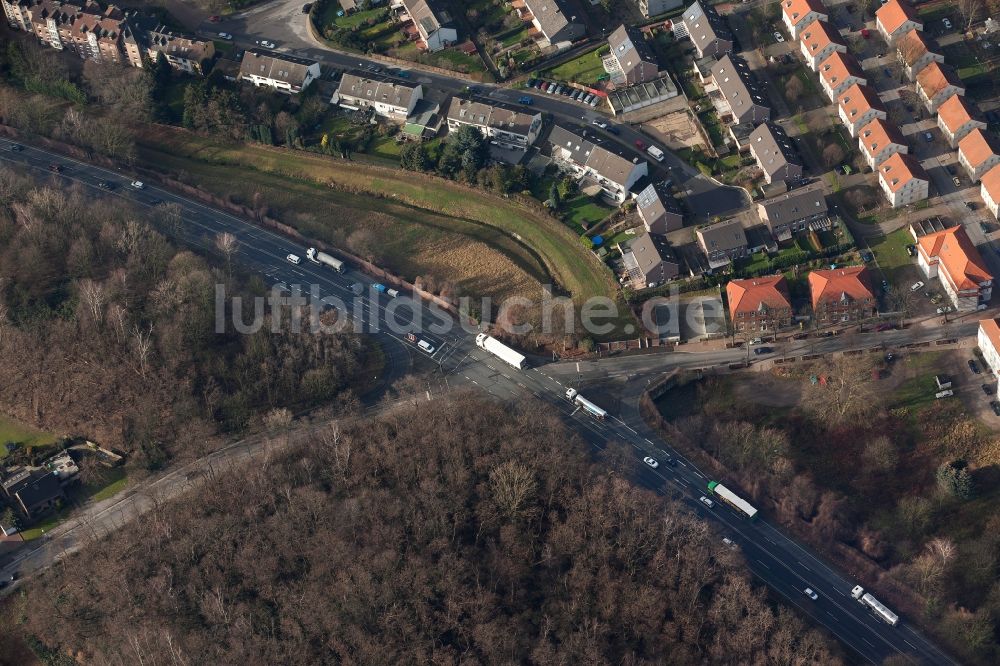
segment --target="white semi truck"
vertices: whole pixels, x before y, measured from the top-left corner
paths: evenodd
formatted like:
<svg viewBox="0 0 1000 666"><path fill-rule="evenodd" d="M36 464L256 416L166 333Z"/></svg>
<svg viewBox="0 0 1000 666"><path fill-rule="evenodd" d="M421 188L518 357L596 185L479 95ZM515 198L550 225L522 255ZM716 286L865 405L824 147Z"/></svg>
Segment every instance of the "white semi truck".
<svg viewBox="0 0 1000 666"><path fill-rule="evenodd" d="M525 369L527 366L526 358L521 354L485 333L480 333L476 338L476 342L477 346L489 352L508 364L518 369Z"/></svg>
<svg viewBox="0 0 1000 666"><path fill-rule="evenodd" d="M858 585L852 589L852 596L860 603L870 608L874 613L891 626L896 626L899 619L897 615L876 599L873 595L865 592L862 586Z"/></svg>
<svg viewBox="0 0 1000 666"><path fill-rule="evenodd" d="M308 248L306 255L309 260L316 264L325 265L340 273L346 272L346 266L343 261L339 260L324 252L318 251L314 248Z"/></svg>
<svg viewBox="0 0 1000 666"><path fill-rule="evenodd" d="M607 412L585 398L575 389L571 388L565 392L566 398L581 408L595 418L599 420L604 420L607 416Z"/></svg>

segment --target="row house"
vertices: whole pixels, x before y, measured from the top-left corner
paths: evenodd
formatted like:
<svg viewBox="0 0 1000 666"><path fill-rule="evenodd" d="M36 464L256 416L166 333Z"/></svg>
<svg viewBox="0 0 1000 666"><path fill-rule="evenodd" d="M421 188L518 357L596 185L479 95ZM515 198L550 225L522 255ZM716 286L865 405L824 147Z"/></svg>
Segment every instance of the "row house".
<svg viewBox="0 0 1000 666"><path fill-rule="evenodd" d="M857 138L862 128L876 118L885 120L887 116L885 108L876 91L866 85L854 84L838 97L838 114L843 124L847 127L852 138Z"/></svg>
<svg viewBox="0 0 1000 666"><path fill-rule="evenodd" d="M992 277L981 255L967 234L963 226L959 225L917 238L918 265L928 279L938 278L943 289L950 299L956 310L961 311L975 310L980 304L988 303L991 297L992 285Z"/></svg>
<svg viewBox="0 0 1000 666"><path fill-rule="evenodd" d="M506 149L525 151L537 140L542 127L542 115L540 111L532 114L523 112L518 109L496 104L486 104L453 96L447 114L448 131L454 131L465 125L470 125L475 127L492 142Z"/></svg>
<svg viewBox="0 0 1000 666"><path fill-rule="evenodd" d="M623 262L631 287L635 289L643 289L657 286L678 277L680 270L680 263L669 246L665 236L646 232L630 240L618 244L622 254Z"/></svg>
<svg viewBox="0 0 1000 666"><path fill-rule="evenodd" d="M570 4L564 0L524 0L525 5L531 14L533 26L541 33L546 44L553 45L565 42L573 42L585 36L586 32L586 27L577 17Z"/></svg>
<svg viewBox="0 0 1000 666"><path fill-rule="evenodd" d="M822 228L828 225L828 208L823 191L823 183L816 183L763 200L757 204L758 217L765 225L773 238L779 242L790 241L794 234L806 231L813 227Z"/></svg>
<svg viewBox="0 0 1000 666"><path fill-rule="evenodd" d="M746 279L731 280L726 287L729 314L733 330L737 332L766 333L775 332L790 326L792 321L792 308L787 281L782 274Z"/></svg>
<svg viewBox="0 0 1000 666"><path fill-rule="evenodd" d="M239 79L248 81L257 87L267 87L286 94L297 94L309 86L312 81L320 77L321 72L319 62L265 49L249 49L245 54L241 63Z"/></svg>
<svg viewBox="0 0 1000 666"><path fill-rule="evenodd" d="M696 231L696 238L700 247L708 259L710 268L714 270L728 265L734 260L746 256L750 253L747 237L742 225L738 219L734 218L699 227Z"/></svg>
<svg viewBox="0 0 1000 666"><path fill-rule="evenodd" d="M829 17L823 3L819 0L783 0L781 3L783 23L793 40L797 40L804 29L817 20L828 21Z"/></svg>
<svg viewBox="0 0 1000 666"><path fill-rule="evenodd" d="M750 135L748 139L749 149L764 174L765 181L769 184L776 181L796 181L802 178L803 172L802 162L796 149L784 129L778 125L769 122L765 122L758 126Z"/></svg>
<svg viewBox="0 0 1000 666"><path fill-rule="evenodd" d="M896 125L886 120L876 119L861 128L858 140L862 152L870 168L875 171L879 165L896 153L908 153L908 147L902 134Z"/></svg>
<svg viewBox="0 0 1000 666"><path fill-rule="evenodd" d="M399 0L398 6L402 6L412 21L420 38L419 45L428 51L435 52L457 42L458 35L449 12L440 0Z"/></svg>
<svg viewBox="0 0 1000 666"><path fill-rule="evenodd" d="M926 199L929 195L929 177L917 159L906 153L896 152L878 166L879 183L887 199L894 209Z"/></svg>
<svg viewBox="0 0 1000 666"><path fill-rule="evenodd" d="M808 278L813 313L817 324L828 324L862 321L874 317L877 312L877 301L871 287L870 277L867 268L862 265L826 270L818 270L810 272Z"/></svg>
<svg viewBox="0 0 1000 666"><path fill-rule="evenodd" d="M965 95L965 87L955 71L950 65L935 62L931 62L918 73L916 79L916 89L919 96L929 113L933 114L949 98L954 95Z"/></svg>
<svg viewBox="0 0 1000 666"><path fill-rule="evenodd" d="M836 101L837 97L855 84L867 85L867 80L859 64L853 55L835 51L821 63L818 70L821 86L831 101Z"/></svg>
<svg viewBox="0 0 1000 666"><path fill-rule="evenodd" d="M620 205L629 195L629 191L639 179L648 175L648 163L640 158L630 159L624 155L600 144L597 138L591 139L557 125L552 128L547 143L549 155L562 169L569 172L579 179L589 180L597 184L605 196Z"/></svg>
<svg viewBox="0 0 1000 666"><path fill-rule="evenodd" d="M712 78L720 93L728 104L734 124L750 123L755 125L770 119L770 109L766 98L748 64L741 56L726 54L711 67Z"/></svg>
<svg viewBox="0 0 1000 666"><path fill-rule="evenodd" d="M987 172L1000 163L1000 144L994 136L977 127L958 142L958 161L968 174L972 182L978 182Z"/></svg>
<svg viewBox="0 0 1000 666"><path fill-rule="evenodd" d="M988 127L986 123L979 119L978 109L970 104L961 95L953 95L938 108L938 125L951 147L955 149L963 138L977 128L984 130Z"/></svg>
<svg viewBox="0 0 1000 666"><path fill-rule="evenodd" d="M889 0L876 11L876 25L879 32L888 45L892 47L907 33L914 30L923 31L923 23L918 19L916 10L909 3L902 0Z"/></svg>
<svg viewBox="0 0 1000 666"><path fill-rule="evenodd" d="M192 36L173 32L160 24L153 29L146 32L141 36L145 39L141 45L140 53L144 50L153 62L161 55L172 68L191 74L204 75L203 65L215 56L215 47L213 42L199 39ZM141 55L138 61L134 61L126 46L126 54L134 67L143 67Z"/></svg>
<svg viewBox="0 0 1000 666"><path fill-rule="evenodd" d="M683 214L679 203L670 191L669 187L664 181L650 184L637 194L636 209L648 233L665 234L683 227Z"/></svg>
<svg viewBox="0 0 1000 666"><path fill-rule="evenodd" d="M995 219L1000 219L1000 165L993 167L982 176L980 193L986 207L993 215Z"/></svg>
<svg viewBox="0 0 1000 666"><path fill-rule="evenodd" d="M679 34L675 25L675 36L689 36L696 50L699 59L711 56L718 57L733 50L734 38L724 18L720 16L714 7L706 2L695 2L684 11L681 22L683 28Z"/></svg>
<svg viewBox="0 0 1000 666"><path fill-rule="evenodd" d="M847 53L847 47L837 30L826 21L816 21L803 32L800 37L800 49L810 69L814 71L818 71L820 64L835 52Z"/></svg>
<svg viewBox="0 0 1000 666"><path fill-rule="evenodd" d="M330 102L351 110L370 108L377 116L399 123L405 122L423 95L423 87L419 84L401 83L371 79L351 74L344 74L336 92Z"/></svg>
<svg viewBox="0 0 1000 666"><path fill-rule="evenodd" d="M940 52L940 48L933 39L927 36L922 31L911 30L898 40L896 47L898 57L903 67L904 73L910 81L914 81L919 72L932 62L943 63L945 58Z"/></svg>
<svg viewBox="0 0 1000 666"><path fill-rule="evenodd" d="M651 81L659 77L659 66L655 55L643 35L642 31L637 28L621 25L608 39L610 54L616 65L616 69L621 74L611 77L616 85L630 86Z"/></svg>

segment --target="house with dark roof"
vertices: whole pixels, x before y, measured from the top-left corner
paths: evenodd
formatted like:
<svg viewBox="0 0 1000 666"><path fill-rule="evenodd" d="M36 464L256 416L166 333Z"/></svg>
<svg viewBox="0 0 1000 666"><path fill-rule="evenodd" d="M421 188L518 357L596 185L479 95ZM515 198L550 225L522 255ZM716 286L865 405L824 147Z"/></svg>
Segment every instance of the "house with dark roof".
<svg viewBox="0 0 1000 666"><path fill-rule="evenodd" d="M870 276L865 266L852 266L827 270L816 270L809 273L808 279L814 316L817 323L828 324L861 321L875 316L877 312L877 302L871 287Z"/></svg>
<svg viewBox="0 0 1000 666"><path fill-rule="evenodd" d="M173 31L162 25L158 25L144 34L144 46L151 60L155 62L158 56L162 54L167 63L173 68L191 74L204 75L204 64L212 59L216 53L214 43L210 40L202 40L195 36Z"/></svg>
<svg viewBox="0 0 1000 666"><path fill-rule="evenodd" d="M638 194L636 200L638 213L643 222L647 232L659 234L665 234L683 227L683 215L680 205L670 191L669 186L663 182L651 183Z"/></svg>
<svg viewBox="0 0 1000 666"><path fill-rule="evenodd" d="M642 31L637 28L622 25L613 32L608 39L611 57L615 64L617 72L612 72L611 80L617 86L629 86L657 79L659 72L659 66L655 55L646 41Z"/></svg>
<svg viewBox="0 0 1000 666"><path fill-rule="evenodd" d="M780 242L790 240L795 233L806 231L814 227L820 229L829 226L828 217L828 208L823 191L823 183L818 183L800 188L760 201L757 205L758 216L768 229L774 239Z"/></svg>
<svg viewBox="0 0 1000 666"><path fill-rule="evenodd" d="M928 279L938 278L942 288L951 300L956 310L961 311L975 310L977 306L990 301L992 290L992 275L983 258L967 234L963 226L959 225L922 236L916 240L918 264Z"/></svg>
<svg viewBox="0 0 1000 666"><path fill-rule="evenodd" d="M726 286L726 292L731 325L736 332L774 332L790 326L792 319L792 307L787 282L783 275L778 275L732 280Z"/></svg>
<svg viewBox="0 0 1000 666"><path fill-rule="evenodd" d="M739 220L734 218L699 227L696 231L696 240L707 258L711 269L716 269L728 265L734 260L749 255L749 249L747 236Z"/></svg>
<svg viewBox="0 0 1000 666"><path fill-rule="evenodd" d="M268 87L287 94L297 94L309 86L312 81L320 77L321 71L317 61L259 48L247 50L241 64L240 79L248 81L257 87Z"/></svg>
<svg viewBox="0 0 1000 666"><path fill-rule="evenodd" d="M782 127L773 123L765 122L758 126L750 135L747 143L750 151L764 175L765 181L769 184L776 181L796 181L802 178L803 170L802 161L795 147Z"/></svg>
<svg viewBox="0 0 1000 666"><path fill-rule="evenodd" d="M13 492L13 497L21 511L28 519L33 520L57 507L65 497L62 485L55 473L44 471L34 471L26 482Z"/></svg>
<svg viewBox="0 0 1000 666"><path fill-rule="evenodd" d="M423 89L421 84L374 79L346 73L342 77L337 90L331 99L331 103L352 110L371 108L377 116L398 122L405 122L423 96Z"/></svg>
<svg viewBox="0 0 1000 666"><path fill-rule="evenodd" d="M532 25L543 35L545 42L553 45L565 42L575 42L586 35L586 27L581 16L577 16L570 3L565 0L523 0L525 5L530 12Z"/></svg>
<svg viewBox="0 0 1000 666"><path fill-rule="evenodd" d="M398 0L411 19L420 37L418 45L430 52L438 51L456 42L459 37L447 8L440 0Z"/></svg>
<svg viewBox="0 0 1000 666"><path fill-rule="evenodd" d="M771 112L767 98L745 60L739 56L725 53L711 68L713 81L728 106L729 114L735 124L750 123L754 125L769 120Z"/></svg>
<svg viewBox="0 0 1000 666"><path fill-rule="evenodd" d="M695 2L684 11L681 21L674 21L674 28L675 36L679 38L689 36L695 48L699 59L711 56L717 57L732 50L734 42L733 36L724 17L720 16L714 7L708 3Z"/></svg>
<svg viewBox="0 0 1000 666"><path fill-rule="evenodd" d="M644 233L628 241L619 243L619 247L630 284L633 289L643 289L657 286L677 277L680 271L680 264L663 236L658 234Z"/></svg>
<svg viewBox="0 0 1000 666"><path fill-rule="evenodd" d="M454 131L465 125L471 125L480 130L483 135L501 147L512 150L526 151L538 138L542 125L542 115L540 111L529 113L516 108L496 103L488 104L454 96L451 101L447 113L447 122L449 131Z"/></svg>
<svg viewBox="0 0 1000 666"><path fill-rule="evenodd" d="M620 204L628 198L630 190L637 181L648 174L648 162L639 158L630 158L614 144L599 137L579 134L556 124L552 129L546 142L546 151L557 166L579 179L598 186L603 195L616 203Z"/></svg>

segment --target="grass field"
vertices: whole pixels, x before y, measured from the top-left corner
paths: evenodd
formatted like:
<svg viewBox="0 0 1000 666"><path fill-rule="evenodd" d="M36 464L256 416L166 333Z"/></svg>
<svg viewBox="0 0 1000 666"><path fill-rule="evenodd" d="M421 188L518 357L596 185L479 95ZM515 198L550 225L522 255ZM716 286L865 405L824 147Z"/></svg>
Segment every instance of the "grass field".
<svg viewBox="0 0 1000 666"><path fill-rule="evenodd" d="M558 81L567 81L585 84L594 84L599 77L606 74L602 64L601 54L607 48L602 46L560 65L546 72L546 76Z"/></svg>
<svg viewBox="0 0 1000 666"><path fill-rule="evenodd" d="M913 242L912 237L905 227L871 242L870 246L880 267L890 282L894 282L903 268L911 266L913 261L906 252L905 247Z"/></svg>
<svg viewBox="0 0 1000 666"><path fill-rule="evenodd" d="M384 8L376 8L365 11L360 11L345 15L337 18L336 13L339 9L339 5L335 3L330 3L323 21L329 21L342 28L349 29L360 26L371 20L377 21L386 12Z"/></svg>
<svg viewBox="0 0 1000 666"><path fill-rule="evenodd" d="M49 445L56 441L56 437L52 434L37 430L31 427L0 415L0 458L5 457L7 453L6 447L2 445L9 443L16 443L26 448Z"/></svg>
<svg viewBox="0 0 1000 666"><path fill-rule="evenodd" d="M167 128L154 128L140 138L140 160L166 173L183 174L206 189L248 203L258 191L273 211L305 234L357 250L359 234L382 264L408 278L428 274L457 283L465 294L502 298L514 295L536 295L538 285L553 281L579 300L598 295L616 298L618 292L607 269L582 247L575 233L555 220L511 202L454 183L399 170L374 167L359 160L345 161L302 152L293 152L256 145L230 144Z"/></svg>

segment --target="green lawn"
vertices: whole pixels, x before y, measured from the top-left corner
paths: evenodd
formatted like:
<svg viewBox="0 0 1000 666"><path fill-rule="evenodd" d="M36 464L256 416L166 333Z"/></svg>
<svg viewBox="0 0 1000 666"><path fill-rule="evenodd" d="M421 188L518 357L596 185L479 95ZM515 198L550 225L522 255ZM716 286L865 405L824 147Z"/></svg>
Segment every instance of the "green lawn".
<svg viewBox="0 0 1000 666"><path fill-rule="evenodd" d="M20 532L23 539L26 541L34 540L42 536L46 532L50 531L67 517L71 509L66 507L48 517L31 528Z"/></svg>
<svg viewBox="0 0 1000 666"><path fill-rule="evenodd" d="M505 35L499 40L504 47L510 47L518 43L527 37L528 33L527 23L518 29L516 29Z"/></svg>
<svg viewBox="0 0 1000 666"><path fill-rule="evenodd" d="M376 8L365 11L359 11L339 17L336 16L336 12L340 10L338 3L330 3L323 21L329 21L332 16L332 22L340 28L351 29L365 24L368 20L373 19L378 23L380 18L387 11L383 8Z"/></svg>
<svg viewBox="0 0 1000 666"><path fill-rule="evenodd" d="M6 443L16 443L26 448L50 445L56 442L55 435L35 429L29 426L7 418L0 416L0 458L7 456Z"/></svg>
<svg viewBox="0 0 1000 666"><path fill-rule="evenodd" d="M869 243L880 267L890 282L895 282L894 278L901 268L910 266L913 261L906 252L905 247L913 242L913 238L905 227Z"/></svg>
<svg viewBox="0 0 1000 666"><path fill-rule="evenodd" d="M585 225L589 228L606 218L614 209L585 194L581 193L563 202L559 208L567 214L567 220L578 232L583 233Z"/></svg>
<svg viewBox="0 0 1000 666"><path fill-rule="evenodd" d="M593 50L545 72L546 76L558 81L567 81L590 85L596 83L599 77L606 75L600 54L607 49L603 45Z"/></svg>
<svg viewBox="0 0 1000 666"><path fill-rule="evenodd" d="M393 136L375 137L370 143L367 152L371 154L386 159L391 160L398 166L401 151L403 144L397 141L396 137Z"/></svg>

